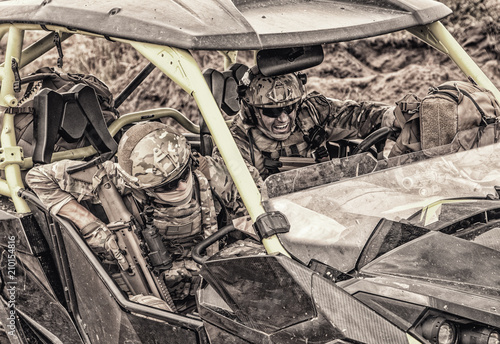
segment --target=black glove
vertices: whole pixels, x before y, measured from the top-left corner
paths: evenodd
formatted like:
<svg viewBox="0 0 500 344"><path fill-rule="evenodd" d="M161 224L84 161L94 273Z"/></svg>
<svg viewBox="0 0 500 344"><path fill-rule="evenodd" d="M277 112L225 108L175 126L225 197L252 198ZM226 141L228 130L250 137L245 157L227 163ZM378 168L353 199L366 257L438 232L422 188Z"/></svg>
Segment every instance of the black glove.
<svg viewBox="0 0 500 344"><path fill-rule="evenodd" d="M321 159L329 157L328 151L327 150L325 146L321 146L315 150L312 154L316 162L319 162Z"/></svg>
<svg viewBox="0 0 500 344"><path fill-rule="evenodd" d="M130 266L129 265L118 245L116 235L112 232L109 229L102 221L98 220L90 223L80 230L85 240L92 250L98 254L100 253L109 254L118 261L118 263L124 271L128 270Z"/></svg>

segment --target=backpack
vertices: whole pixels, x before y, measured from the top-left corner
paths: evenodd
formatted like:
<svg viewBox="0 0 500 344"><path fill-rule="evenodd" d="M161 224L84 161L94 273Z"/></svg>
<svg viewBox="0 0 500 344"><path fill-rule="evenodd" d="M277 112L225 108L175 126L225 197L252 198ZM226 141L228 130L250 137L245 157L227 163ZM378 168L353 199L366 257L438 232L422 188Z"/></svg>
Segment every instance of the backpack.
<svg viewBox="0 0 500 344"><path fill-rule="evenodd" d="M408 94L395 104L395 127L400 128L401 132L396 141L389 155L391 157L449 144L453 141L459 141L459 149L464 150L497 142L500 133L497 119L500 115L500 105L491 91L482 88L470 82L458 81L449 81L437 87L431 87L427 96L422 99L413 94Z"/></svg>
<svg viewBox="0 0 500 344"><path fill-rule="evenodd" d="M34 119L33 98L40 91L46 88L62 93L69 91L75 84L84 84L89 86L94 89L104 116L104 119L107 124L118 118L118 112L114 107L114 103L113 96L106 84L93 75L88 75L72 73L60 73L49 67L44 67L24 78L28 84L25 93L18 105L20 110L14 118L17 144L23 148L24 157L30 157L33 155L35 142L34 137ZM62 151L82 147L89 145L88 140L83 136L76 140L60 137L57 141L54 148L54 152Z"/></svg>

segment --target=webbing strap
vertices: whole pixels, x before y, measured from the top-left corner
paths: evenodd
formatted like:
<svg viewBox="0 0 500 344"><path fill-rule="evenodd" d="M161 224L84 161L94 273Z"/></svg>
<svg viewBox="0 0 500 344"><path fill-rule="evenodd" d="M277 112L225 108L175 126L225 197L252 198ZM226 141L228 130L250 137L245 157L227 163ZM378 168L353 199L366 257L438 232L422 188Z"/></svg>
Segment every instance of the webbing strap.
<svg viewBox="0 0 500 344"><path fill-rule="evenodd" d="M459 94L461 93L468 97L472 102L475 106L479 113L480 113L483 120L484 124L487 124L486 119L487 121L487 119L486 115L483 110L469 92L466 91L457 87L447 86L449 85L445 85L437 88L439 90L445 90L443 91L450 90L454 90L459 92ZM453 98L459 103L458 99L455 97ZM448 92L443 92L445 93L450 95L450 93Z"/></svg>
<svg viewBox="0 0 500 344"><path fill-rule="evenodd" d="M253 137L252 131L251 128L248 132L248 136L250 147L250 156L252 163L253 166L255 166L255 153L254 155L255 140Z"/></svg>

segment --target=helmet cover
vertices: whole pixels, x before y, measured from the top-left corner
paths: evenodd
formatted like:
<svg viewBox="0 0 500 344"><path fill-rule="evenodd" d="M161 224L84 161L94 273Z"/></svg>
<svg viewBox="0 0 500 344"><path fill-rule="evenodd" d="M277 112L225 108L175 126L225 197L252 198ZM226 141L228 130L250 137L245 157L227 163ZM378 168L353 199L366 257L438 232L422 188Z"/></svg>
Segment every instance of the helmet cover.
<svg viewBox="0 0 500 344"><path fill-rule="evenodd" d="M173 129L162 123L158 122L146 122L137 124L125 132L119 143L117 155L118 163L118 169L121 175L131 187L143 189L156 187L176 178L184 169L190 160L191 150L186 138L178 133Z"/></svg>
<svg viewBox="0 0 500 344"><path fill-rule="evenodd" d="M288 106L302 100L305 95L305 87L303 84L295 74L291 73L291 74L280 75L271 77L266 77L261 74L257 74L251 81L244 95L243 99L246 104L263 108L275 108Z"/></svg>

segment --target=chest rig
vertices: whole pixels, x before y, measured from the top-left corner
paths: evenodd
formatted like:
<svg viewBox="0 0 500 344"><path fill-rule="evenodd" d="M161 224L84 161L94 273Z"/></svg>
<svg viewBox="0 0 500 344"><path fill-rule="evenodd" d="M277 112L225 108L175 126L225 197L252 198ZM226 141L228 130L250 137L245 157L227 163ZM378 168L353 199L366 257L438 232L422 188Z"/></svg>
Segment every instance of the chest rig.
<svg viewBox="0 0 500 344"><path fill-rule="evenodd" d="M208 181L204 175L197 170L194 170L194 193L192 199L185 205L174 207L167 207L160 205L155 205L153 216L153 223L158 229L163 238L168 240L189 241L194 237L201 236L205 237L215 232L217 228L215 209Z"/></svg>
<svg viewBox="0 0 500 344"><path fill-rule="evenodd" d="M199 170L194 170L193 187L193 196L187 204L180 206L167 206L163 204L153 202L153 208L152 223L156 227L164 242L179 243L185 246L207 237L217 231L217 217L209 183L205 176ZM143 199L140 197L133 197L129 195L128 207L135 208L133 212L137 218L140 218L140 212L144 205L141 200L139 204L130 200L134 198L139 199Z"/></svg>

